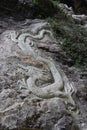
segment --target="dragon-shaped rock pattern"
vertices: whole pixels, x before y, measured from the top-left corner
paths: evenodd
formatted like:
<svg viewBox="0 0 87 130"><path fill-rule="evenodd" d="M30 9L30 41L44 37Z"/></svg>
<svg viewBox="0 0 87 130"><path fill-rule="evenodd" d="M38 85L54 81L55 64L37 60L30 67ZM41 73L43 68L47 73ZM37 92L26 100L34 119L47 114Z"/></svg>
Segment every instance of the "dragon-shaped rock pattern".
<svg viewBox="0 0 87 130"><path fill-rule="evenodd" d="M68 79L64 73L65 72L62 72L60 68L56 66L54 61L50 57L42 56L41 55L40 51L38 50L36 44L35 46L35 41L39 41L39 42L43 40L46 36L50 37L51 40L55 40L56 41L52 33L48 28L44 28L44 29L39 27L32 31L27 29L27 31L22 31L24 30L18 31L11 31L10 33L12 42L17 43L17 44L20 49L22 53L28 57L31 57L34 61L38 63L38 67L37 65L32 63L32 65L29 64L25 65L18 64L18 66L19 70L27 76L27 78L24 78L18 81L18 86L19 84L20 89L28 89L26 90L30 92L28 93L32 93L38 97L44 99L54 98L55 97L60 98L65 101L70 111L74 111L76 109L76 105L74 100L73 97L76 93L76 90L72 82L71 84ZM18 56L21 54L17 53L17 57Z"/></svg>
<svg viewBox="0 0 87 130"><path fill-rule="evenodd" d="M76 121L79 122L79 116L81 120L82 115L80 116L81 111L78 102L78 89L75 83L71 77L68 79L65 73L69 76L72 76L68 74L72 74L74 78L76 76L73 73L67 65L63 64L58 60L56 59L60 52L62 53L63 50L60 46L59 41L55 39L53 35L49 25L46 21L40 20L34 19L36 20L30 20L22 21L18 23L12 28L4 32L0 36L0 129L12 129L10 130L18 129L20 130L24 128L29 129L39 128L41 130L56 130L61 129L74 130L76 129L75 124L77 127ZM76 113L79 112L80 110L80 113Z"/></svg>

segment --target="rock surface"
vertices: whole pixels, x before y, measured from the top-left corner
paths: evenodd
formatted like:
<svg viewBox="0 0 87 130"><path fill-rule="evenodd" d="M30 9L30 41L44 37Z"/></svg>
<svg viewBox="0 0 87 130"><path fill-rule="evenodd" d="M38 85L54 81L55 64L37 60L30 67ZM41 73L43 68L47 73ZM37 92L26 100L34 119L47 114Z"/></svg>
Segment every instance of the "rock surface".
<svg viewBox="0 0 87 130"><path fill-rule="evenodd" d="M66 58L66 54L61 47L67 40L60 41L56 40L53 35L52 31L48 22L39 19L31 20L27 19L23 21L17 22L10 17L10 19L0 19L0 27L1 25L0 34L0 129L3 130L15 130L13 129L20 130L27 129L52 130L86 130L87 128L87 83L86 78L87 76L86 71L82 72L78 69L69 65L70 63ZM75 41L75 44L77 41L73 38L76 27L79 29L81 25L78 26L78 19L76 24L71 15L75 16L81 20L83 17L73 14L73 10L65 5L61 5L60 9L63 15L63 16L57 15L64 18L58 22L58 30L59 36L61 35L70 38L72 37ZM85 31L83 35L83 30L81 34L79 31L80 38L76 32L76 37L78 36L78 42L82 39L84 35L86 40ZM32 1L19 1L23 4L27 2L31 5ZM68 26L65 21L64 16L67 17L69 26ZM73 29L72 26L72 25L76 26Z"/></svg>
<svg viewBox="0 0 87 130"><path fill-rule="evenodd" d="M79 115L79 111L78 107L75 102L76 102L76 90L74 85L69 81L67 77L64 73L60 68L58 64L57 62L57 64L52 60L47 57L51 57L51 54L45 51L45 52L38 50L38 48L44 48L50 50L50 48L54 47L54 49L59 47L59 45L52 35L52 32L48 23L44 21L40 20L34 20L25 24L21 26L24 28L13 30L13 29L5 31L1 34L0 39L0 71L1 69L0 78L0 128L4 130L9 129L14 130L12 129L31 128L47 129L53 130L62 129L73 130L77 129L78 125L75 122L75 116ZM56 76L58 72L59 77L58 77L57 81L60 80L57 84L58 84L55 89L55 85L56 81L54 74L53 76L54 71ZM36 86L34 85L37 85L38 89L39 90L35 91ZM46 91L47 96L43 96L45 91ZM42 90L42 94L40 97L40 90ZM31 78L33 82L28 82ZM60 86L63 81L63 86ZM56 72L55 71L55 67L57 67ZM37 75L37 77L35 77L35 72ZM54 67L52 69L52 71L50 67ZM28 28L27 26L28 23Z"/></svg>

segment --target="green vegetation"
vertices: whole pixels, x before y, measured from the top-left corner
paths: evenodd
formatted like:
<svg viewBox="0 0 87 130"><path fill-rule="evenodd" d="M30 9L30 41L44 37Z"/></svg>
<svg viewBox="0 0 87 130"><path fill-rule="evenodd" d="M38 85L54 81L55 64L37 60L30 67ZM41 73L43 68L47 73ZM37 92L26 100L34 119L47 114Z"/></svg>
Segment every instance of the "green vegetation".
<svg viewBox="0 0 87 130"><path fill-rule="evenodd" d="M57 5L59 4L59 0L36 0L34 1L36 9L35 12L35 17L45 19L50 23L51 27L53 30L56 38L62 42L62 45L61 45L64 51L65 51L68 59L69 57L72 61L72 64L78 66L87 66L87 30L81 27L81 25L77 24L70 18L65 16L58 7Z"/></svg>
<svg viewBox="0 0 87 130"><path fill-rule="evenodd" d="M56 0L33 0L34 4L34 10L35 8L34 16L38 18L46 18L50 16L51 17L55 14L57 13L57 9L54 4L55 2L58 3L59 3L59 0L54 1Z"/></svg>
<svg viewBox="0 0 87 130"><path fill-rule="evenodd" d="M82 43L81 41L80 43L76 42L78 43L74 42L73 44L73 40L72 42L69 38L69 40L65 39L61 42L63 42L62 45L63 49L66 51L68 58L69 56L72 60L74 65L75 63L76 66L80 66L78 67L85 65L86 67L87 59L87 55L86 52L87 54L87 50L86 46L87 46L86 42Z"/></svg>
<svg viewBox="0 0 87 130"><path fill-rule="evenodd" d="M49 23L50 21L51 26L54 31L56 38L62 42L62 45L61 45L64 51L65 51L68 59L69 57L72 61L72 64L77 66L79 67L83 67L81 66L87 67L87 29L83 28L82 27L82 26L77 24L73 21L71 21L62 15L60 16L58 15L57 17L52 19L53 18L48 18Z"/></svg>

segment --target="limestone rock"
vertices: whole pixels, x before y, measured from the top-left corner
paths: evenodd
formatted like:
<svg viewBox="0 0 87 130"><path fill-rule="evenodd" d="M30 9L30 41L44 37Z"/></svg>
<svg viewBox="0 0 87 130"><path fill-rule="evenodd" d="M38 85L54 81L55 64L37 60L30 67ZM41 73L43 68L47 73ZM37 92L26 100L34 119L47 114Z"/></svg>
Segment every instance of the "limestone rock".
<svg viewBox="0 0 87 130"><path fill-rule="evenodd" d="M45 47L47 42L48 44L48 48L52 47L53 49L53 43L56 43L56 46L58 46L56 41L53 36L52 32L48 23L42 20L31 20L33 21L29 24L27 23L22 29L14 30L8 30L2 33L0 37L0 71L1 69L0 76L0 127L2 130L6 129L5 130L9 129L9 130L25 128L37 128L45 130L49 130L47 129L54 130L58 129L62 126L59 124L63 124L62 127L67 129L68 130L75 130L76 127L75 124L73 115L77 114L78 109L75 103L74 104L74 100L76 93L75 88L70 84L68 79L64 73L57 65L57 68L54 61L50 58L46 57L48 56L52 56L50 54L44 53L38 49L38 46L43 43ZM59 74L59 78L55 77L58 73ZM39 92L37 94L35 90L38 87L37 91ZM66 120L67 118L67 123L62 123ZM55 83L57 83L57 85L55 88ZM41 92L40 90L42 90L42 95L40 94ZM45 97L44 94L48 94ZM35 88L32 86L35 85ZM57 82L55 81L59 81L59 83ZM30 81L32 82L27 82ZM56 67L56 71L55 70ZM54 75L54 79L53 78Z"/></svg>

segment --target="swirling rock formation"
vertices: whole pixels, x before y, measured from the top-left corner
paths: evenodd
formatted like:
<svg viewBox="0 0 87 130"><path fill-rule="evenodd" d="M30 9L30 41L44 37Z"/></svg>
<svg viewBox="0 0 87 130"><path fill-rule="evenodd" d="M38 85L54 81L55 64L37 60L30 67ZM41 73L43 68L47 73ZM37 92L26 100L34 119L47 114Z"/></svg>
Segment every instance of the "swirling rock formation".
<svg viewBox="0 0 87 130"><path fill-rule="evenodd" d="M49 25L47 22L39 20L34 20L29 26L28 24L28 29L24 24L25 28L24 29L16 30L9 30L5 32L1 35L0 46L0 56L1 54L0 60L1 64L0 65L1 70L0 77L0 82L1 86L0 91L0 127L2 130L5 129L10 129L31 128L49 129L51 130L56 128L60 129L65 128L68 130L74 129L76 128L74 120L75 119L75 115L77 116L79 111L77 107L75 99L76 99L76 88L75 88L73 83L69 81L67 77L64 72L60 68L52 58L38 49L39 44L44 44L45 47L48 42L49 47L50 45L51 47L53 43L57 43L53 35ZM63 119L67 119L67 123L62 126L59 125L65 120L61 120Z"/></svg>
<svg viewBox="0 0 87 130"><path fill-rule="evenodd" d="M33 45L32 41L29 41L31 40L27 38L31 38L36 39L38 40L43 39L45 33L48 33L52 39L53 37L51 31L45 29L41 29L38 34L39 35L34 35L34 36L28 33L24 33L18 34L17 33L18 32L11 32L11 38L13 41L18 43L18 45L23 52L25 54L31 56L36 59L36 60L42 62L43 64L43 66L45 69L44 64L46 64L49 69L50 72L53 78L54 79L52 79L54 83L50 85L48 85L43 88L36 86L36 81L40 80L44 80L44 82L47 78L48 79L46 75L45 73L47 73L47 70L44 71L43 68L41 72L41 70L31 66L27 66L27 67L20 65L21 68L28 72L29 79L28 77L27 81L27 85L29 90L30 91L36 95L41 98L60 97L64 97L64 98L69 100L69 103L73 104L71 105L75 105L75 104L71 96L71 95L76 92L75 91L72 85L72 84L69 83L68 80L64 82L66 82L67 82L66 84L64 83L63 84L64 80L55 66L52 60L50 59L44 58L37 54L36 51L37 50L32 49L32 43ZM15 34L17 34L16 37ZM44 76L45 74L45 77L42 76ZM64 91L65 89L65 93Z"/></svg>

